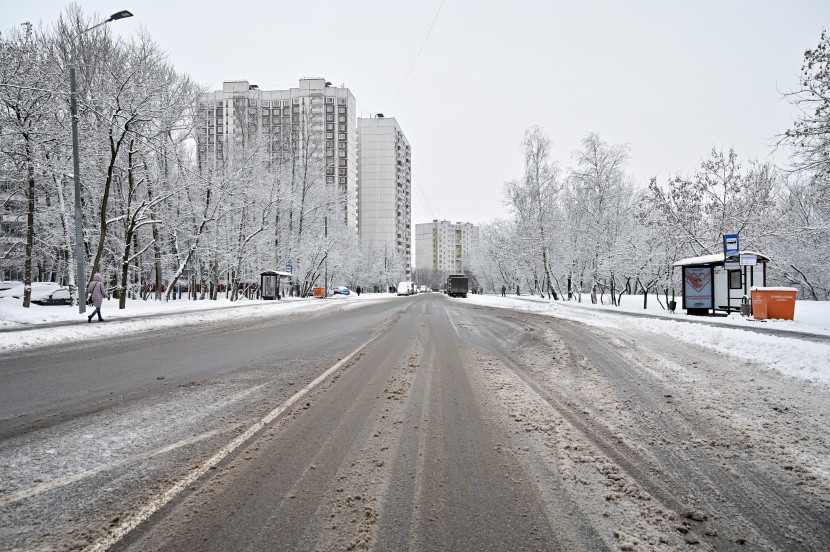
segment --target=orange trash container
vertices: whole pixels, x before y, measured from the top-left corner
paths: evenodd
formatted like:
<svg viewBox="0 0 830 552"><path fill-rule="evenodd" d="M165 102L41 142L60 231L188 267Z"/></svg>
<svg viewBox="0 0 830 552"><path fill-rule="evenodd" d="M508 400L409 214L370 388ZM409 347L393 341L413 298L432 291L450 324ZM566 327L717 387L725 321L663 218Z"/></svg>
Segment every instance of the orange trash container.
<svg viewBox="0 0 830 552"><path fill-rule="evenodd" d="M321 287L317 287L313 288L313 296L319 298L324 298L325 296L325 288Z"/></svg>
<svg viewBox="0 0 830 552"><path fill-rule="evenodd" d="M753 318L757 320L776 319L793 320L796 301L797 288L773 287L754 287L751 289Z"/></svg>

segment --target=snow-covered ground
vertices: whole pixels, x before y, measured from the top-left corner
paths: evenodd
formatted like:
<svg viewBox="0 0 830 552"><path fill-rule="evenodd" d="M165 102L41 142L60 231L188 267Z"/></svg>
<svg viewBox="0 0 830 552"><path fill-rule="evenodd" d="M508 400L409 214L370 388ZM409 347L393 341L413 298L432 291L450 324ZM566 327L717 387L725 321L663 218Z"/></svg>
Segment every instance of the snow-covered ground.
<svg viewBox="0 0 830 552"><path fill-rule="evenodd" d="M757 327L830 336L830 302L797 301L794 321L756 321L733 314L727 317L703 318L708 324L694 324L687 321L701 321L701 317L688 317L682 310L673 315L664 310L654 296L650 297L648 311L642 310L642 297L623 296L621 307L591 304L586 295L581 302L548 301L535 296L468 295L470 303L530 311L577 321L599 327L625 327L672 337L681 341L704 346L725 354L749 360L794 377L830 383L830 344L745 331ZM244 309L245 317L272 316L380 300L396 300L395 294L353 294L349 296L336 296L326 300L290 298L279 301L243 300L233 302L223 299L216 301L128 301L126 310L119 310L117 300L105 301L102 310L106 323L87 323L86 316L78 313L77 307L32 305L29 309L22 308L20 299L0 298L0 352L120 334L215 321L241 316L237 309ZM655 315L649 318L616 316L620 312Z"/></svg>

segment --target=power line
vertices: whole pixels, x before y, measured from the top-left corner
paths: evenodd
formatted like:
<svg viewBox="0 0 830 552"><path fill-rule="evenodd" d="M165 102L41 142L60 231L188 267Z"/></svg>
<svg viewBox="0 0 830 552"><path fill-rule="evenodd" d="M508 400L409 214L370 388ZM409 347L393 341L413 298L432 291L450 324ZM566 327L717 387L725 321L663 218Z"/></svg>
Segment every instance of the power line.
<svg viewBox="0 0 830 552"><path fill-rule="evenodd" d="M409 69L400 85L384 111L387 111L392 104L403 87L416 63L428 39L436 21L446 0L442 0L441 4L423 41Z"/></svg>

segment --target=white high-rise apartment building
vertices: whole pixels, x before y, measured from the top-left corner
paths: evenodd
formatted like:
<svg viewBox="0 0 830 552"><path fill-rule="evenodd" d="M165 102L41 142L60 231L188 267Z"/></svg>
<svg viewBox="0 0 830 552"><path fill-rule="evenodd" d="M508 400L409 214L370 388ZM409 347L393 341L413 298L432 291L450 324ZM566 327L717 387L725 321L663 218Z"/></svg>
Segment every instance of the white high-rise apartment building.
<svg viewBox="0 0 830 552"><path fill-rule="evenodd" d="M382 248L386 245L393 245L396 252L404 258L407 279L411 273L411 151L408 141L394 118L385 118L380 114L376 117L358 119L358 132L359 140L358 155L359 177L358 191L359 203L359 231L362 249Z"/></svg>
<svg viewBox="0 0 830 552"><path fill-rule="evenodd" d="M203 94L200 103L200 117L204 118L201 130L197 138L200 164L210 167L233 158L233 150L257 140L272 158L288 159L292 156L313 160L325 168L325 182L330 185L337 185L343 199L343 220L352 230L357 230L358 219L357 166L357 132L356 101L348 88L333 86L323 78L301 78L298 87L282 90L264 91L246 81L225 81L222 90Z"/></svg>
<svg viewBox="0 0 830 552"><path fill-rule="evenodd" d="M478 229L475 225L468 223L441 221L435 219L429 223L416 224L416 269L422 269L460 273L464 270L468 262L467 256L478 243L479 235Z"/></svg>

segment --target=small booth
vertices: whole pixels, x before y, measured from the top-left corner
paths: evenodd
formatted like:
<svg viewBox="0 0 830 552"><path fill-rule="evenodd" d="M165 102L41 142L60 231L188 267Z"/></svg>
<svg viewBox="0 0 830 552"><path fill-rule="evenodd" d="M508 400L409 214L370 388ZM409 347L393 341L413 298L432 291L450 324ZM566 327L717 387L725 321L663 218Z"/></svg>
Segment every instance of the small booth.
<svg viewBox="0 0 830 552"><path fill-rule="evenodd" d="M261 298L264 300L269 300L280 299L280 279L284 277L290 277L293 275L287 272L273 271L265 271L261 273Z"/></svg>
<svg viewBox="0 0 830 552"><path fill-rule="evenodd" d="M672 266L682 268L682 307L691 315L708 315L720 311L727 313L741 312L742 302L748 310L752 287L766 287L768 257L758 252L745 251L738 254L716 254L679 260Z"/></svg>

